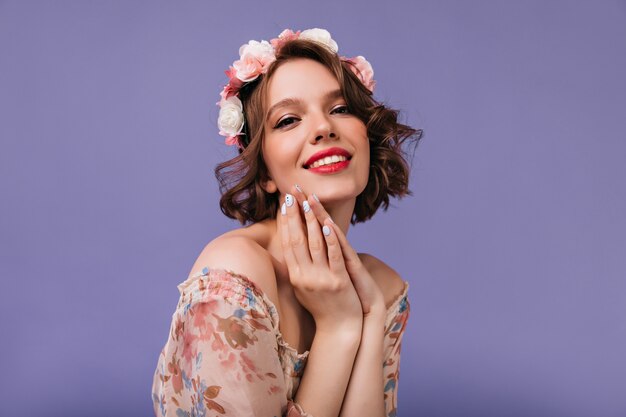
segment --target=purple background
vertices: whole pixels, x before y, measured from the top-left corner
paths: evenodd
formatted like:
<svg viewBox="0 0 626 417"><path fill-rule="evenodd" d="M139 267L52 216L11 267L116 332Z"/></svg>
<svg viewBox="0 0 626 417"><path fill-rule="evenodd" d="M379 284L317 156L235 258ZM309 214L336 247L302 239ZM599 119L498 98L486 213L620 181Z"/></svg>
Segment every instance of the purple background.
<svg viewBox="0 0 626 417"><path fill-rule="evenodd" d="M403 120L426 131L414 158L410 196L349 233L356 250L377 254L409 281L412 312L403 346L399 398L399 416L481 416L626 417L626 3L622 1L436 1L367 3L356 1L54 2L0 1L0 191L1 355L0 400L3 416L151 416L151 378L178 298L176 284L185 279L200 249L215 236L238 225L220 213L213 166L234 154L216 133L217 100L226 78L223 73L244 42L275 37L283 29L328 28L344 55L365 55L374 65L378 99L403 110Z"/></svg>

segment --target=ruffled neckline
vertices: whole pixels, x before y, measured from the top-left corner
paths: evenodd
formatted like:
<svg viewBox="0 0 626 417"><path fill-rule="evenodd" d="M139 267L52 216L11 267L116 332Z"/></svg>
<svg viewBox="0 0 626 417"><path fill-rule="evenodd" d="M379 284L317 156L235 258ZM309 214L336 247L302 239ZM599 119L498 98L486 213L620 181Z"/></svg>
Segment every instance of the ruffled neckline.
<svg viewBox="0 0 626 417"><path fill-rule="evenodd" d="M297 350L288 344L284 339L279 327L280 319L276 306L260 287L257 286L250 278L245 275L228 269L220 268L214 268L206 266L199 271L192 274L184 281L177 286L181 292L188 287L199 278L203 276L207 276L213 273L217 274L222 273L241 280L247 286L253 289L263 300L268 308L272 317L275 322L275 329L277 333L277 341L284 349L290 352L299 360L303 360L307 358L310 351L308 350L302 353L297 352ZM404 288L401 294L397 297L387 309L385 323L387 328L395 316L399 305L408 294L409 283L404 280Z"/></svg>

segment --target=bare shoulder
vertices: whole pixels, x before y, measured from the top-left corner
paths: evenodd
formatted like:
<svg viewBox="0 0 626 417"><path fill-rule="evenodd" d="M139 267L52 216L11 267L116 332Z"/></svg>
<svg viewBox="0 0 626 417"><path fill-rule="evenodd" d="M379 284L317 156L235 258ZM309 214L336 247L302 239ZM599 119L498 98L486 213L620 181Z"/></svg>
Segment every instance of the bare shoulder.
<svg viewBox="0 0 626 417"><path fill-rule="evenodd" d="M358 253L359 258L379 286L384 295L386 308L389 308L394 301L401 295L404 289L405 283L404 281L398 273L384 262L372 255L365 253Z"/></svg>
<svg viewBox="0 0 626 417"><path fill-rule="evenodd" d="M248 237L241 235L224 234L214 239L205 246L193 265L191 273L200 270L205 267L229 270L246 276L264 292L275 305L278 298L276 275L268 252L254 240Z"/></svg>

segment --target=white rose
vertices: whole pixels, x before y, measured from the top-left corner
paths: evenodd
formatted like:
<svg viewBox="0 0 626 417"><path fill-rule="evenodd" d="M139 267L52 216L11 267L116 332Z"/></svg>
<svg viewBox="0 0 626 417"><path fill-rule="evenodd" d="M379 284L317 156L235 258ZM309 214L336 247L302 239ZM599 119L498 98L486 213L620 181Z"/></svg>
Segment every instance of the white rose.
<svg viewBox="0 0 626 417"><path fill-rule="evenodd" d="M330 34L327 30L318 28L308 29L301 32L300 37L302 39L307 39L315 41L324 45L336 53L338 52L338 46L336 42L332 39Z"/></svg>
<svg viewBox="0 0 626 417"><path fill-rule="evenodd" d="M220 110L218 118L218 127L220 130L220 135L228 136L231 137L240 134L243 128L244 122L243 106L241 101L237 96L233 96L220 102Z"/></svg>

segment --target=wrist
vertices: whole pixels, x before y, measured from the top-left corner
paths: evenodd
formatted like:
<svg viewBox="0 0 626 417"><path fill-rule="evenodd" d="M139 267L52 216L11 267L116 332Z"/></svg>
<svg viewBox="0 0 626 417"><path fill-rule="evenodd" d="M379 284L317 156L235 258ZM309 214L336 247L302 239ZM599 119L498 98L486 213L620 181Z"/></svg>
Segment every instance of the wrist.
<svg viewBox="0 0 626 417"><path fill-rule="evenodd" d="M327 338L346 345L358 345L360 342L363 326L363 319L343 322L323 323L316 323L315 338Z"/></svg>
<svg viewBox="0 0 626 417"><path fill-rule="evenodd" d="M340 317L327 316L321 317L314 317L316 331L322 331L326 333L336 333L345 332L349 333L360 332L364 318L362 314L347 317L346 316Z"/></svg>
<svg viewBox="0 0 626 417"><path fill-rule="evenodd" d="M386 320L387 312L386 307L384 303L379 303L372 305L368 313L363 315L363 319L364 323L378 323L384 325Z"/></svg>

